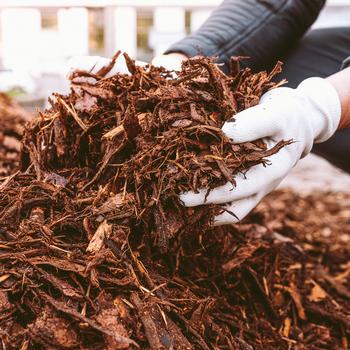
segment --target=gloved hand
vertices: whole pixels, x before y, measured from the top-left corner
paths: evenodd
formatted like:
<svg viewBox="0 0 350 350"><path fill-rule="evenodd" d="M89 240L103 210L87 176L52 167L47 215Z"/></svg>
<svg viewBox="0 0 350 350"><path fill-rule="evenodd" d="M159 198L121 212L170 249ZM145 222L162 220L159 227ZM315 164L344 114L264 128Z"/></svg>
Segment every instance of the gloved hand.
<svg viewBox="0 0 350 350"><path fill-rule="evenodd" d="M92 73L96 73L102 68L108 65L111 60L107 58L98 56L74 56L68 61L66 71L68 77L74 70L81 70L88 71ZM151 61L154 66L162 66L169 70L180 70L182 61L188 58L180 53L172 53L168 54L157 56ZM117 73L121 73L128 74L129 72L123 55L120 55L117 59L115 65L106 75L107 78ZM135 61L136 65L143 66L148 63L141 61Z"/></svg>
<svg viewBox="0 0 350 350"><path fill-rule="evenodd" d="M236 187L229 183L212 190L206 198L207 189L202 189L197 193L189 192L182 194L180 198L186 206L191 207L206 204L222 204L227 210L215 218L214 225L220 225L234 223L244 218L259 202L263 197L277 187L299 160L310 152L314 143L326 141L334 134L339 124L341 112L341 106L339 97L334 87L327 80L319 78L309 78L300 84L297 89L283 87L274 89L266 93L261 99L260 104L237 114L234 122L226 122L221 130L236 143L248 142L263 138L270 148L279 141L293 139L295 142L285 147L275 154L268 158L271 165L266 166L258 165L249 169L245 175L241 174L236 177Z"/></svg>
<svg viewBox="0 0 350 350"><path fill-rule="evenodd" d="M188 58L186 55L179 53L168 53L170 54L165 54L154 57L151 63L155 66L159 67L163 67L167 69L167 70L171 70L180 71L181 69L181 63Z"/></svg>
<svg viewBox="0 0 350 350"><path fill-rule="evenodd" d="M102 68L107 66L111 61L111 59L99 56L73 56L68 62L66 71L68 77L74 70L82 70L87 71L92 73L96 73ZM129 72L124 57L121 53L117 59L113 67L104 77L109 77L114 75L117 73L129 74ZM136 65L143 66L148 63L141 61L135 61Z"/></svg>

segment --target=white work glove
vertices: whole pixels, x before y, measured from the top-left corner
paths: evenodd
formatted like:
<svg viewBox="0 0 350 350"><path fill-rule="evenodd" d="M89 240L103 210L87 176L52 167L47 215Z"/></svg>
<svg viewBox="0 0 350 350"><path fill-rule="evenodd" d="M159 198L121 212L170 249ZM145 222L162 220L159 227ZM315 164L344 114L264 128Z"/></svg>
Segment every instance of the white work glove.
<svg viewBox="0 0 350 350"><path fill-rule="evenodd" d="M222 129L225 134L236 143L248 142L263 138L270 148L280 141L293 139L295 142L283 148L277 153L267 158L271 166L257 165L249 169L245 175L241 174L236 176L236 187L229 183L212 190L206 198L207 189L201 189L198 193L188 192L180 195L180 198L186 206L191 207L206 204L222 204L226 211L215 218L214 225L231 224L243 219L259 202L263 197L277 187L299 160L310 152L314 143L324 142L334 134L340 122L341 108L339 97L335 89L327 80L319 78L309 78L301 83L297 89L283 87L274 89L266 93L261 99L260 104L237 114L234 122L226 122Z"/></svg>
<svg viewBox="0 0 350 350"><path fill-rule="evenodd" d="M174 70L175 71L180 71L182 62L188 58L184 55L180 53L168 53L170 54L165 54L154 57L151 63L155 66L158 67L163 67L170 71Z"/></svg>
<svg viewBox="0 0 350 350"><path fill-rule="evenodd" d="M68 60L66 67L67 76L69 77L73 71L80 70L87 71L91 73L96 73L102 68L106 66L110 63L111 59L103 57L97 56L74 56ZM161 66L169 70L174 70L178 71L181 70L181 63L187 57L178 53L171 53L164 55L156 56L152 61L152 65L159 67ZM129 74L129 72L125 60L124 56L121 54L117 59L115 65L109 72L106 76L107 77L113 76L117 73ZM136 65L140 66L144 66L148 63L141 61L135 61Z"/></svg>
<svg viewBox="0 0 350 350"><path fill-rule="evenodd" d="M87 71L91 73L96 73L102 68L108 65L111 61L111 59L103 57L97 56L73 56L67 63L67 68L66 70L68 78L73 71L80 70ZM124 55L120 54L116 61L116 62L112 69L107 73L105 77L110 77L118 73L129 74L129 72L125 60ZM135 61L136 65L140 66L144 66L148 63L140 61Z"/></svg>

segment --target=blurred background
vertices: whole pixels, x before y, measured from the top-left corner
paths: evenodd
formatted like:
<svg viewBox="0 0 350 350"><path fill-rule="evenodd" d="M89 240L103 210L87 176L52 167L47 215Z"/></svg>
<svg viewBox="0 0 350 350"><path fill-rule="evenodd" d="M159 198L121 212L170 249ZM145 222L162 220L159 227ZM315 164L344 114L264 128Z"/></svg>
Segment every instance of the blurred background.
<svg viewBox="0 0 350 350"><path fill-rule="evenodd" d="M28 108L42 107L49 94L54 91L64 92L67 87L64 74L66 61L73 55L100 55L110 57L119 49L127 52L134 58L145 61L162 52L173 42L194 31L201 25L221 0L0 0L0 91L6 91ZM329 0L326 8L314 26L317 27L350 25L350 0Z"/></svg>

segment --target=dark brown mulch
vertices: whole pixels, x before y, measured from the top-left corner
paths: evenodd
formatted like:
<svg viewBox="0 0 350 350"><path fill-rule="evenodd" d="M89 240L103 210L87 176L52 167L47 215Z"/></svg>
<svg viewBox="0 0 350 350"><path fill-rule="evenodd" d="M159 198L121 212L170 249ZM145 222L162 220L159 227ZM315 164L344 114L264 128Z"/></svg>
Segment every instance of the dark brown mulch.
<svg viewBox="0 0 350 350"><path fill-rule="evenodd" d="M28 126L24 136L21 157L21 171L0 183L0 345L5 349L332 349L346 349L350 326L348 245L350 200L345 195L319 194L304 198L289 191L274 194L241 224L217 228L211 227L212 217L223 209L216 206L185 209L177 198L182 191L216 186L234 180L234 175L260 163L266 164L265 158L290 141L284 140L274 149L268 150L262 141L236 146L222 134L220 127L237 112L257 103L262 93L273 86L267 73L252 74L249 70L239 70L238 59L233 59L231 75L225 76L209 58L190 59L176 78L162 68L139 68L126 56L131 75L120 74L105 79L109 66L97 73L77 72L72 76L72 93L67 96L55 95L52 108L42 113Z"/></svg>

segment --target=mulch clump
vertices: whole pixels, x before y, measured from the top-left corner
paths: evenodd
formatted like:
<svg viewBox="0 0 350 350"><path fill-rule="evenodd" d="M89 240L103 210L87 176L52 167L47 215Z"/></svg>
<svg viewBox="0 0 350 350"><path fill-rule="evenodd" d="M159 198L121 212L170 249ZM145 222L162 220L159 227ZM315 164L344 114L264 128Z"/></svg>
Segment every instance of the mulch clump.
<svg viewBox="0 0 350 350"><path fill-rule="evenodd" d="M185 209L177 197L179 193L204 187L211 189L228 181L235 183L234 176L259 163L268 166L265 158L292 141L284 140L269 150L263 141L235 145L221 132L221 126L238 112L258 103L261 94L276 85L270 81L280 69L280 64L269 74L262 72L257 74L239 68L239 58L232 59L231 73L225 76L209 58L195 58L185 62L178 75L156 67L138 67L125 55L130 75L120 74L105 78L118 55L108 65L96 73L77 71L71 75L72 91L68 96L54 95L51 101L52 108L39 115L26 129L22 142L21 171L5 179L0 186L0 345L5 349L315 349L346 349L350 323L348 291L348 255L340 243L339 250L325 250L327 245L318 240L306 242L302 231L307 229L292 207L287 207L287 201L303 203L303 214L318 215L315 204L328 196L303 199L287 192L269 202L271 207L258 209L243 224L213 228L213 218L223 210L219 205ZM349 219L344 210L342 215L327 225L330 232L341 230L346 236ZM321 215L306 227L311 234L324 228ZM329 195L334 212L340 213L340 204Z"/></svg>
<svg viewBox="0 0 350 350"><path fill-rule="evenodd" d="M0 178L9 175L17 169L19 164L19 158L22 134L23 134L25 124L31 117L31 115L9 97L5 94L0 92Z"/></svg>

